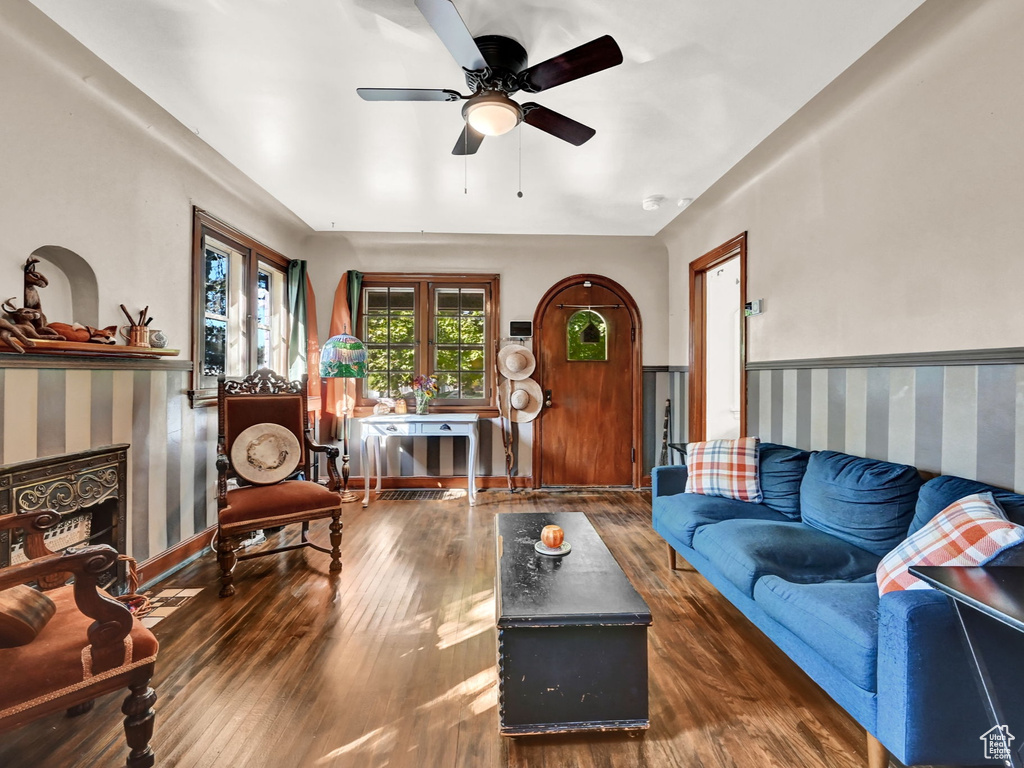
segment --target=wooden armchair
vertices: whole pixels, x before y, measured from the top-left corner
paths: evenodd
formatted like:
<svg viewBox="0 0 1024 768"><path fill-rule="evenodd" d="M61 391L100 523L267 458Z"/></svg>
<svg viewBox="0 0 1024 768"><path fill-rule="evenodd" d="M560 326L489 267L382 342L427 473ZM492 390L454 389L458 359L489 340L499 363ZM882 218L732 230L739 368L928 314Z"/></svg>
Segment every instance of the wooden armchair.
<svg viewBox="0 0 1024 768"><path fill-rule="evenodd" d="M234 595L233 570L237 561L307 547L331 554L330 572L341 571L342 506L336 462L339 452L337 447L314 444L308 433L307 376L300 381L288 381L268 369L261 369L241 380L218 379L218 522L217 547L222 586L220 597ZM260 472L269 468L252 456L249 436L270 424L282 427L296 439L295 456L285 456L293 450L281 445L280 460L268 462L270 471L277 465L297 458L296 471L304 471L305 480L294 479L295 475L265 484L255 484L228 489L228 478L234 476L258 483ZM258 530L278 529L293 523L302 523L300 543L242 555L236 554L241 536ZM308 540L309 521L331 517L329 549ZM326 486L310 481L312 465L311 453L326 453L329 482ZM241 437L243 443L241 452L236 444Z"/></svg>
<svg viewBox="0 0 1024 768"><path fill-rule="evenodd" d="M95 697L126 687L131 690L122 707L127 742L131 750L125 764L130 768L148 768L154 765L154 755L149 744L153 732L155 692L149 687L159 646L155 636L132 615L125 605L110 598L98 585L98 577L115 566L119 554L108 545L90 546L57 554L48 551L43 542L43 532L59 524L61 515L51 511L0 515L0 530L24 530L28 561L0 569L0 591L31 582L37 583L56 606L56 611L31 642L21 646L0 649L0 668L4 677L0 690L0 733L15 728L41 717L61 710L74 717L90 710ZM74 585L65 585L69 575L74 575Z"/></svg>

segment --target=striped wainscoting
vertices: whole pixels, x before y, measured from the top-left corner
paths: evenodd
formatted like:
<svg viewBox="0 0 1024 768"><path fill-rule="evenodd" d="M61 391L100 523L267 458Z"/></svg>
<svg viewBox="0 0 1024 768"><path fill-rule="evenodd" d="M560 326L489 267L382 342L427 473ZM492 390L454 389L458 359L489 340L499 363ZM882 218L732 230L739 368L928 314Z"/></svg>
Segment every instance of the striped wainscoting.
<svg viewBox="0 0 1024 768"><path fill-rule="evenodd" d="M650 475L652 467L658 465L664 432L666 400L671 400L670 434L669 442L687 442L687 368L682 366L645 366L643 370L643 464L645 477ZM668 449L668 464L683 464L682 458L678 452Z"/></svg>
<svg viewBox="0 0 1024 768"><path fill-rule="evenodd" d="M97 367L54 368L24 367L0 367L0 464L7 464L117 443L128 443L128 553L141 562L206 529L216 521L215 461L216 443L216 408L191 409L187 397L189 372L183 363L131 362L131 368L104 369Z"/></svg>
<svg viewBox="0 0 1024 768"><path fill-rule="evenodd" d="M832 359L824 361L787 361L786 367L770 368L768 363L748 368L748 432L770 441L815 450L826 449L913 465L924 471L973 478L1005 488L1024 491L1024 355L1002 355L999 363L962 353L951 353L944 365L940 356L930 355L926 365L916 364L921 356L887 357L869 361Z"/></svg>

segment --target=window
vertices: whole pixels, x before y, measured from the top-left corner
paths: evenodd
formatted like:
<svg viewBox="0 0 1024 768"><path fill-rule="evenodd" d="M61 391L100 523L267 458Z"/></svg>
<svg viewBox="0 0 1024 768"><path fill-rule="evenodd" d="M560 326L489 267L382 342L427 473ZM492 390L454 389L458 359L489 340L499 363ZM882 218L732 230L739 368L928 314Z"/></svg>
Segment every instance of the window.
<svg viewBox="0 0 1024 768"><path fill-rule="evenodd" d="M567 323L567 360L572 361L607 361L607 325L605 319L597 312L590 309L576 311L569 319Z"/></svg>
<svg viewBox="0 0 1024 768"><path fill-rule="evenodd" d="M288 326L286 303L287 259L196 209L194 224L194 319L192 404L215 402L218 375L241 377L260 367L269 367L281 374L286 371Z"/></svg>
<svg viewBox="0 0 1024 768"><path fill-rule="evenodd" d="M439 393L433 407L438 410L478 409L492 406L494 401L493 351L496 347L498 275L400 275L366 274L362 283L357 333L368 349L367 377L362 383L358 405L368 406L385 397L394 398L409 395L411 378L419 374L432 375L438 379Z"/></svg>

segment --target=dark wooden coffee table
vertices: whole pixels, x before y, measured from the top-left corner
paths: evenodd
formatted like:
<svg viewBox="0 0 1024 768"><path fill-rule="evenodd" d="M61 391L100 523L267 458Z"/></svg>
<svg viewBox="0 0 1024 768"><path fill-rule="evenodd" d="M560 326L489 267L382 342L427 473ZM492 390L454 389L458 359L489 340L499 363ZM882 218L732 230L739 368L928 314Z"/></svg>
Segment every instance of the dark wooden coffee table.
<svg viewBox="0 0 1024 768"><path fill-rule="evenodd" d="M647 628L651 623L651 613L583 512L558 513L508 513L496 515L497 564L496 573L500 726L503 736L591 730L643 729L649 726L648 697ZM561 525L573 550L565 557L555 558L535 553L534 544L547 524Z"/></svg>

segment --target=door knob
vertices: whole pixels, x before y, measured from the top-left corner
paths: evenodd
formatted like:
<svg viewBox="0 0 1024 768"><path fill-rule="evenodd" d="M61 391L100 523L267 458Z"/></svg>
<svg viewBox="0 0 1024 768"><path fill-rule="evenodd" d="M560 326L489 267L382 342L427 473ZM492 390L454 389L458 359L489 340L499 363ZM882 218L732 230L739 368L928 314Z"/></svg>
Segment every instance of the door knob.
<svg viewBox="0 0 1024 768"><path fill-rule="evenodd" d="M544 407L552 407L552 391L549 389L545 390L545 394Z"/></svg>

